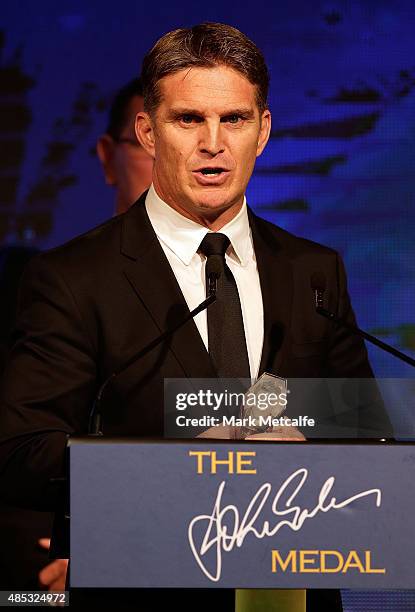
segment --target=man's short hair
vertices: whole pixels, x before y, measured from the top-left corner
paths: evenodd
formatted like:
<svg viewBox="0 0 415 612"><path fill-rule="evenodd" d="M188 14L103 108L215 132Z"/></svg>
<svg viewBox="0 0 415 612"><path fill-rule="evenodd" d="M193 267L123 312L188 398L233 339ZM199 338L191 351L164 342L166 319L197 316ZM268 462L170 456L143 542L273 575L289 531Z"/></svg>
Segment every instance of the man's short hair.
<svg viewBox="0 0 415 612"><path fill-rule="evenodd" d="M127 116L128 106L131 100L136 96L143 97L143 87L141 78L134 78L121 88L116 94L110 108L106 133L110 135L115 141L119 138L127 122Z"/></svg>
<svg viewBox="0 0 415 612"><path fill-rule="evenodd" d="M256 101L261 114L267 107L267 101L269 85L269 74L263 54L255 44L245 35L237 29L226 24L207 22L188 28L181 28L170 32L161 37L144 58L141 73L144 95L144 107L147 112L153 115L161 101L161 94L158 83L164 77L190 67L211 68L221 65L232 68L240 73L252 84L256 86Z"/></svg>

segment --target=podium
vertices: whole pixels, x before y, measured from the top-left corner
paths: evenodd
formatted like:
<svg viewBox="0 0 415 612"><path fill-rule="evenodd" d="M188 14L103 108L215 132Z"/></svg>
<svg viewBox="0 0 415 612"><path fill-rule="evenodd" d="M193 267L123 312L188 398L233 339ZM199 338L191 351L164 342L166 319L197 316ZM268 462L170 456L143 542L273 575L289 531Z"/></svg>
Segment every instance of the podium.
<svg viewBox="0 0 415 612"><path fill-rule="evenodd" d="M413 589L415 525L413 509L415 505L415 449L412 443L290 442L188 440L174 441L98 438L72 438L69 442L70 500L70 586L77 588L195 588L276 589L332 588L351 589Z"/></svg>

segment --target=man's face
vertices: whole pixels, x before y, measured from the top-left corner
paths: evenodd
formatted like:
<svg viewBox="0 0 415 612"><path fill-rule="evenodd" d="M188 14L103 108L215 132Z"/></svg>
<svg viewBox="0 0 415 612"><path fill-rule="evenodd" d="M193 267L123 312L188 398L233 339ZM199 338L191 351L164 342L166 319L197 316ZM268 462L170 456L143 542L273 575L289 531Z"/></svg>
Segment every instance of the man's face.
<svg viewBox="0 0 415 612"><path fill-rule="evenodd" d="M153 159L137 140L134 127L136 114L143 110L143 98L135 95L128 104L124 125L118 138L114 139L108 135L102 136L98 144L98 154L103 164L107 183L115 186L117 191L116 200L116 212L121 213L126 211L150 185L152 180Z"/></svg>
<svg viewBox="0 0 415 612"><path fill-rule="evenodd" d="M270 125L270 112L265 110L260 117L255 95L257 89L240 73L226 66L219 66L212 68L190 68L165 77L159 83L162 95L162 100L152 119L145 113L139 113L136 122L137 136L149 153L154 155L153 183L159 196L182 214L199 222L221 218L226 223L238 212L257 157L262 152L269 137Z"/></svg>

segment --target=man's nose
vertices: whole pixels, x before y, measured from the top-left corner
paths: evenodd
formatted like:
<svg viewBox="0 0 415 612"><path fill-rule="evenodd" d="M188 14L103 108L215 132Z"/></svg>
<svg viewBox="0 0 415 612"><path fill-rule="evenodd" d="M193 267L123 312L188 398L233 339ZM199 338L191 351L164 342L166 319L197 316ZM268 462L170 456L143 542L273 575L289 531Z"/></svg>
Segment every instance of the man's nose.
<svg viewBox="0 0 415 612"><path fill-rule="evenodd" d="M224 145L222 131L220 122L207 122L201 127L199 147L202 153L209 153L209 155L214 156L224 151L225 146Z"/></svg>

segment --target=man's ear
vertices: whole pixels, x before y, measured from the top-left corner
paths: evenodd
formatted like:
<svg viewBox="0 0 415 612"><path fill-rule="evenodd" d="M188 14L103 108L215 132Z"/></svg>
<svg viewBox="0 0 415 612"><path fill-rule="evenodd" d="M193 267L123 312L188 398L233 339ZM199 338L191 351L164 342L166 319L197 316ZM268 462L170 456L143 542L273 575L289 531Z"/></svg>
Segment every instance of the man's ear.
<svg viewBox="0 0 415 612"><path fill-rule="evenodd" d="M116 185L116 178L115 171L113 165L114 150L115 144L113 138L107 134L104 134L98 139L96 147L97 154L99 158L103 168L106 184L111 185Z"/></svg>
<svg viewBox="0 0 415 612"><path fill-rule="evenodd" d="M153 121L149 114L144 111L137 113L135 121L135 132L138 140L144 149L151 157L155 158L155 143L154 126Z"/></svg>
<svg viewBox="0 0 415 612"><path fill-rule="evenodd" d="M269 110L265 110L262 114L261 119L261 123L259 135L258 139L258 143L256 157L260 156L264 149L269 139L271 130L271 114Z"/></svg>

